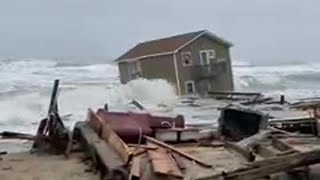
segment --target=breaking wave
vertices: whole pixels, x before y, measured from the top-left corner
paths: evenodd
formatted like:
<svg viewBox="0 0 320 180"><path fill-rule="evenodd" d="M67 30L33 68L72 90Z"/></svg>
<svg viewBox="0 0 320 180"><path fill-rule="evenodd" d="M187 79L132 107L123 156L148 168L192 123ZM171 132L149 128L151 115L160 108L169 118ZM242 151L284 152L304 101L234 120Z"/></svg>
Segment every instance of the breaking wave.
<svg viewBox="0 0 320 180"><path fill-rule="evenodd" d="M59 105L62 115L72 113L71 119L65 123L70 126L76 121L83 120L86 113L86 109L90 107L95 108L102 107L106 102L111 109L124 111L136 109L129 103L134 99L138 100L141 104L146 106L149 110L169 112L176 108L177 99L174 87L165 80L153 80L139 79L122 86L119 82L117 66L108 63L90 64L85 62L77 63L72 60L64 62L50 59L0 59L0 130L14 130L26 132L34 132L40 119L46 116L53 79L61 79L61 84L62 90L59 95ZM311 96L320 96L320 63L299 63L276 65L266 65L252 64L248 62L233 62L234 81L237 90L256 91L260 91L271 95L276 94L283 93L289 98L295 98ZM189 118L198 112L184 112Z"/></svg>
<svg viewBox="0 0 320 180"><path fill-rule="evenodd" d="M291 97L303 97L312 95L313 96L320 96L320 63L294 63L292 64L270 65L256 65L238 66L234 66L234 76L235 84L237 89L242 90L261 91L267 93L277 93L281 92Z"/></svg>

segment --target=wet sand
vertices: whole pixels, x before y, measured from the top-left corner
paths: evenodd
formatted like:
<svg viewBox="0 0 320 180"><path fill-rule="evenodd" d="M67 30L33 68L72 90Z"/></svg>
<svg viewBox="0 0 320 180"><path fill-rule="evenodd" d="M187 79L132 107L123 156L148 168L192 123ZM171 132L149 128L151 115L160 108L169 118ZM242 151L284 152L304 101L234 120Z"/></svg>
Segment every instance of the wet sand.
<svg viewBox="0 0 320 180"><path fill-rule="evenodd" d="M91 172L86 172L89 167L85 163L81 162L81 155L79 154L71 156L67 161L63 155L50 155L44 154L42 155L26 153L19 153L17 154L10 154L1 156L2 160L0 160L0 174L1 180L40 180L44 179L49 180L98 180L100 176L95 175Z"/></svg>

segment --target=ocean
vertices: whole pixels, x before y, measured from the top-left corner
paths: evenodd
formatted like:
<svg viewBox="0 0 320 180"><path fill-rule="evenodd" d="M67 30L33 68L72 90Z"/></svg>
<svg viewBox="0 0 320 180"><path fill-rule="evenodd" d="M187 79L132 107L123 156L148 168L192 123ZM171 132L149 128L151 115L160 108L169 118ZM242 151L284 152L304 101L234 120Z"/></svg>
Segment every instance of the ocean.
<svg viewBox="0 0 320 180"><path fill-rule="evenodd" d="M39 121L47 115L50 94L54 79L60 79L61 89L59 93L59 108L61 116L68 116L64 121L68 127L72 127L73 123L80 120L84 120L88 108L96 109L108 103L110 109L116 111L136 111L135 107L130 103L133 98L144 104L149 112L169 115L182 114L184 115L188 123L212 122L216 122L217 116L209 107L214 107L215 105L212 101L203 99L201 104L207 104L206 108L202 107L194 107L186 106L181 103L181 99L176 97L174 87L164 80L150 80L140 79L129 83L125 85L120 85L119 80L118 69L116 65L108 63L95 63L91 60L79 61L72 59L68 60L50 59L34 59L30 58L18 59L12 59L4 58L0 60L0 131L8 130L29 133L35 133ZM284 94L289 100L295 100L300 98L320 96L320 63L316 62L272 64L264 64L235 61L233 65L234 82L237 91L258 91L277 98L280 94Z"/></svg>

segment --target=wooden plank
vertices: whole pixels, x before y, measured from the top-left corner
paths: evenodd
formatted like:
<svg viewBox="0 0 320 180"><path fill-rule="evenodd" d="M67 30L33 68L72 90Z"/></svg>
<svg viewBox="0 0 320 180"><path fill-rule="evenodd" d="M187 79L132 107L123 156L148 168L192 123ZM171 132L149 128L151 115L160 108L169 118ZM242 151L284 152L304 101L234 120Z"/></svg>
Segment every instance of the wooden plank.
<svg viewBox="0 0 320 180"><path fill-rule="evenodd" d="M255 156L254 155L251 151L244 148L236 144L230 142L224 141L224 146L229 149L231 149L238 153L248 161L250 162L255 160Z"/></svg>
<svg viewBox="0 0 320 180"><path fill-rule="evenodd" d="M256 146L254 153L255 151L255 153L260 155L261 156L267 158L273 157L277 155L276 152L275 152L270 149L269 149L266 147L262 145L257 145L259 146Z"/></svg>
<svg viewBox="0 0 320 180"><path fill-rule="evenodd" d="M92 129L97 133L99 137L101 137L102 129L102 123L101 119L95 117L94 115L95 113L90 109L88 109L88 111L87 115L86 120L89 124Z"/></svg>
<svg viewBox="0 0 320 180"><path fill-rule="evenodd" d="M178 166L180 170L185 170L186 169L186 165L183 161L180 155L173 153L171 155L175 161Z"/></svg>
<svg viewBox="0 0 320 180"><path fill-rule="evenodd" d="M90 117L89 121L96 121L100 122L101 126L101 134L100 138L102 139L114 149L119 155L123 162L127 163L130 161L132 154L131 150L130 149L127 145L127 144L123 142L123 141L112 129L107 122L104 121L100 119L100 117L95 114L90 108L88 111L89 115L87 116Z"/></svg>
<svg viewBox="0 0 320 180"><path fill-rule="evenodd" d="M299 117L290 117L279 119L271 119L269 120L269 124L271 124L284 123L292 124L297 123L308 123L316 121L314 117L306 116L301 116Z"/></svg>
<svg viewBox="0 0 320 180"><path fill-rule="evenodd" d="M294 154L285 156L278 157L271 160L270 159L266 160L263 161L258 164L256 163L252 163L252 165L245 168L239 169L232 171L228 172L224 172L221 174L200 178L196 179L199 180L205 180L222 178L230 180L235 179L255 179L279 172L286 171L299 167L301 167L315 164L320 163L320 150L316 150L308 152Z"/></svg>
<svg viewBox="0 0 320 180"><path fill-rule="evenodd" d="M86 151L92 156L94 162L95 160L95 154L97 154L99 158L104 165L105 167L113 169L124 165L124 163L119 156L117 152L111 147L107 144L101 139L98 136L94 131L89 125L87 122L77 122L75 126L75 133L77 132L83 138L82 143L85 147Z"/></svg>
<svg viewBox="0 0 320 180"><path fill-rule="evenodd" d="M163 175L170 176L181 179L183 178L183 174L182 173L173 160L168 153L167 150L159 146L157 150L148 150L148 156L152 164L153 170L157 175ZM148 146L150 144L156 145L155 144L148 142Z"/></svg>
<svg viewBox="0 0 320 180"><path fill-rule="evenodd" d="M133 179L138 178L138 179L140 178L141 166L140 167L141 161L141 156L135 156L137 157L133 157L132 162L131 168L130 172L129 179Z"/></svg>
<svg viewBox="0 0 320 180"><path fill-rule="evenodd" d="M263 130L258 133L242 140L237 143L237 145L245 149L251 149L255 146L259 144L260 142L264 140L268 137L270 136L272 131L270 130Z"/></svg>
<svg viewBox="0 0 320 180"><path fill-rule="evenodd" d="M294 150L296 149L294 148L290 145L286 143L279 139L273 137L272 140L272 145L281 151L285 151ZM298 152L297 149L296 151Z"/></svg>
<svg viewBox="0 0 320 180"><path fill-rule="evenodd" d="M140 144L128 144L129 147L143 148L146 149L151 150L155 150L159 147L146 145Z"/></svg>
<svg viewBox="0 0 320 180"><path fill-rule="evenodd" d="M168 149L184 157L197 163L202 166L207 168L211 168L213 166L193 156L191 156L191 155L181 151L178 149L170 145L163 142L157 140L153 138L148 136L145 136L143 137L147 139L147 141L151 142L160 146Z"/></svg>

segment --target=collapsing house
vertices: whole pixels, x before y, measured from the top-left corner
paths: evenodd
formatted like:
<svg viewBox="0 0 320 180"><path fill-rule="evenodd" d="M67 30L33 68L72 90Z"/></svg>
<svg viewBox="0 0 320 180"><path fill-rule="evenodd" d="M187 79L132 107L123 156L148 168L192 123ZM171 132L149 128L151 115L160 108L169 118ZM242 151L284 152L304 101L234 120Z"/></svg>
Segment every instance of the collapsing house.
<svg viewBox="0 0 320 180"><path fill-rule="evenodd" d="M229 50L232 45L231 43L206 30L193 32L140 43L125 53L115 60L119 67L121 83L126 83L134 79L141 77L148 79L164 79L175 85L178 95L193 94L205 94L210 91L233 91L233 83L231 63L230 52Z"/></svg>

